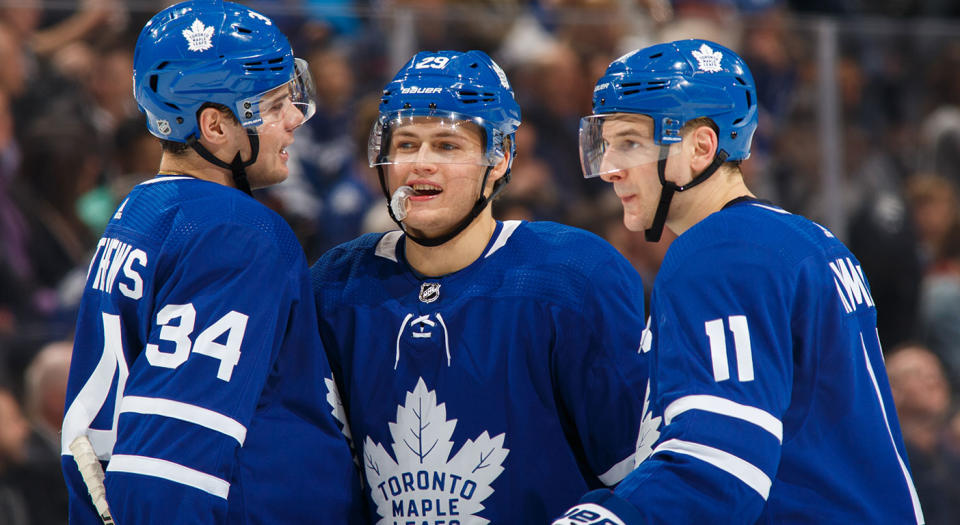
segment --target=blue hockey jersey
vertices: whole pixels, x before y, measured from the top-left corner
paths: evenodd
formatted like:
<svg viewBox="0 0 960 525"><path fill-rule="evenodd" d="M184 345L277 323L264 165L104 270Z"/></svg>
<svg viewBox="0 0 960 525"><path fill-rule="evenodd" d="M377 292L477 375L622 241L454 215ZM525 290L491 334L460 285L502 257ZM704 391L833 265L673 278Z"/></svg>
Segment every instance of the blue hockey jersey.
<svg viewBox="0 0 960 525"><path fill-rule="evenodd" d="M438 278L418 276L405 262L403 233L369 234L329 251L312 268L321 334L341 390L355 445L365 472L371 513L381 525L546 523L570 505L587 489L614 485L633 468L647 374L639 346L644 324L641 280L635 269L606 242L588 232L552 223L507 221L499 224L482 255L467 268Z"/></svg>
<svg viewBox="0 0 960 525"><path fill-rule="evenodd" d="M643 447L649 456L614 490L616 496L600 504L616 511L622 523L859 523L922 523L922 514L912 482L877 335L875 306L858 260L828 230L806 219L757 201L740 201L709 216L673 241L659 272L651 301L651 371L650 408ZM578 512L605 515L586 505Z"/></svg>
<svg viewBox="0 0 960 525"><path fill-rule="evenodd" d="M333 415L340 408L316 327L316 315L305 258L296 239L282 218L238 190L189 177L161 176L136 186L120 205L98 245L89 270L77 324L63 428L63 466L70 495L70 519L73 524L100 524L68 446L77 436L87 435L106 466L106 496L117 524L310 523L322 515L324 523L354 523L361 505L359 481L348 445Z"/></svg>

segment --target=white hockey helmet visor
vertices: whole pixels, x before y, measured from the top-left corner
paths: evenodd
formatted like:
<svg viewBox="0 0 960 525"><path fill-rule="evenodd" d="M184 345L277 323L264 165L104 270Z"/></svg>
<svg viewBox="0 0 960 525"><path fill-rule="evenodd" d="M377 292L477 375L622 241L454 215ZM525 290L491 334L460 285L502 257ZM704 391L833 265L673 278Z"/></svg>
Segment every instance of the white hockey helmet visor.
<svg viewBox="0 0 960 525"><path fill-rule="evenodd" d="M589 115L581 119L579 134L580 158L584 177L591 178L657 162L679 152L680 148L672 147L668 144L662 145L655 140L654 133L653 119L646 115L626 113L610 113ZM672 142L679 142L681 137L677 136Z"/></svg>

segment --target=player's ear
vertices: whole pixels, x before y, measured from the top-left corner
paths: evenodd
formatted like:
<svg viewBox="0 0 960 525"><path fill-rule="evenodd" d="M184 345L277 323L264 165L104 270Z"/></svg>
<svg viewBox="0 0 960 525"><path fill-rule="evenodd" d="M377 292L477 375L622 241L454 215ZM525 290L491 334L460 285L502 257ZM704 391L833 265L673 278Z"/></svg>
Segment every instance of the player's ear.
<svg viewBox="0 0 960 525"><path fill-rule="evenodd" d="M488 181L494 181L498 180L504 176L510 163L512 156L508 148L504 153L504 157L493 167L488 177Z"/></svg>
<svg viewBox="0 0 960 525"><path fill-rule="evenodd" d="M206 107L199 112L198 117L198 124L202 139L211 144L222 144L229 141L229 126L232 122L230 118L217 108L213 107Z"/></svg>
<svg viewBox="0 0 960 525"><path fill-rule="evenodd" d="M709 125L699 125L694 128L684 140L689 141L691 165L691 169L693 173L701 173L712 163L716 154L718 146L718 139L717 134Z"/></svg>

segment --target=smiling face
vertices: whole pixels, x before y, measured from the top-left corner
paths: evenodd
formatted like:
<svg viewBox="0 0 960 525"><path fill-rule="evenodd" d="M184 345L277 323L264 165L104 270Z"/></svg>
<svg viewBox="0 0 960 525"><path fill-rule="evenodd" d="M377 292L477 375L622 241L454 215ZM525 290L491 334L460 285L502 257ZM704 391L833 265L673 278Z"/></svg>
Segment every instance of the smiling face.
<svg viewBox="0 0 960 525"><path fill-rule="evenodd" d="M388 190L392 194L401 186L410 186L415 191L409 200L404 225L419 235L431 237L446 233L467 215L480 195L482 178L487 166L483 165L483 148L482 131L473 123L458 121L453 125L448 121L423 116L394 129L390 135L388 154L391 161L384 166L387 177ZM502 177L506 169L506 160L502 160L491 170L484 193L489 195L494 181Z"/></svg>

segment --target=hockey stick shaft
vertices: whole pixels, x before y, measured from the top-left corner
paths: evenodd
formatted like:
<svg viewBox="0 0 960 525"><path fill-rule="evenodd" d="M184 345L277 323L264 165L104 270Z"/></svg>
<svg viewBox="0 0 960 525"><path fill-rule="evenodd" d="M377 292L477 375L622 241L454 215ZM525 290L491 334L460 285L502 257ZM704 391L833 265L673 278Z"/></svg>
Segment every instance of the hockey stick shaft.
<svg viewBox="0 0 960 525"><path fill-rule="evenodd" d="M69 446L80 473L97 511L105 525L115 525L107 502L104 482L105 476L103 469L89 439L85 434L74 439Z"/></svg>

